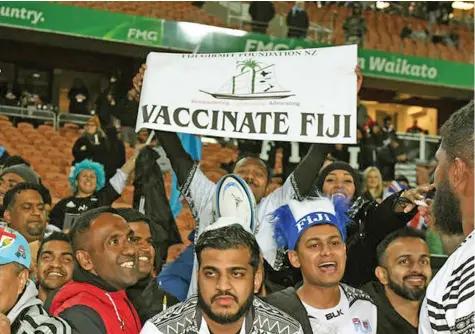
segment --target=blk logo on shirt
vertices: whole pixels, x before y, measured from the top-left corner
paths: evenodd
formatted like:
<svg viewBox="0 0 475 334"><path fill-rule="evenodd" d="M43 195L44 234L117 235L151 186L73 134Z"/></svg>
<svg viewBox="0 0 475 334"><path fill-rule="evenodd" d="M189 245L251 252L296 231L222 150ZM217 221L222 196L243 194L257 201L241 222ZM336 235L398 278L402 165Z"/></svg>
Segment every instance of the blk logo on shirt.
<svg viewBox="0 0 475 334"><path fill-rule="evenodd" d="M340 316L344 314L343 313L341 309L336 311L335 312L329 313L325 315L327 320L331 320L332 319Z"/></svg>

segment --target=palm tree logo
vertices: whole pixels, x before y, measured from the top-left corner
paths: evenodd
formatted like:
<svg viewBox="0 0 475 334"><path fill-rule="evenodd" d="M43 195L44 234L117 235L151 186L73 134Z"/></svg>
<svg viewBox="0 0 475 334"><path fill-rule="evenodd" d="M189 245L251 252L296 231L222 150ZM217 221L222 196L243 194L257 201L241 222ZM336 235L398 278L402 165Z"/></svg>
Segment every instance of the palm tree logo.
<svg viewBox="0 0 475 334"><path fill-rule="evenodd" d="M242 61L238 61L236 67L241 69L241 73L242 73L248 69L252 70L251 85L251 94L255 94L255 88L256 74L257 70L262 70L261 63L251 59L247 59L249 60ZM233 95L235 92L235 80L236 76L233 76L233 91L232 89Z"/></svg>

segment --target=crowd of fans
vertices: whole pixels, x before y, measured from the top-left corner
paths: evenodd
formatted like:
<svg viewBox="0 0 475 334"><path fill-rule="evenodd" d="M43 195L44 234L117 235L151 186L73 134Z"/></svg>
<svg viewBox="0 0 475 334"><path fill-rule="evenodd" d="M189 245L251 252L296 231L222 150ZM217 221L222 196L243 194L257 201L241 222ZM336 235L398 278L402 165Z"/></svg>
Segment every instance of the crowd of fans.
<svg viewBox="0 0 475 334"><path fill-rule="evenodd" d="M312 144L299 164L282 176L283 185L269 194L273 168L251 151L255 143L239 142L241 157L227 168L242 191L226 199L217 196L220 188L200 170L200 162L192 159L175 133L157 131L153 141L147 129L134 135L132 117L145 71L143 66L133 81L134 86L124 99L116 98L111 90L103 94L103 104L89 121L72 149L72 166L69 178L73 194L53 204L47 188L28 163L28 157L12 156L0 145L0 204L2 221L0 233L0 333L372 333L469 333L474 327L473 242L473 153L474 107L473 102L453 114L441 130L442 142L438 152L434 183L414 187L404 178L394 178L394 164L407 158L388 118L381 127L363 116L358 131L358 141L362 151L359 162L363 177L360 183L360 171L349 166L347 148L341 145ZM169 247L183 242L170 209L163 176L172 169L175 173L181 194L191 210L196 226L189 238L191 242L172 262L165 263ZM71 112L83 113L89 93L78 80L70 92ZM135 189L132 208L112 208L129 180L133 178ZM136 148L134 154L126 161L121 138ZM443 267L434 263L433 254L451 255ZM118 133L111 116L119 118L124 128ZM358 75L358 92L363 78ZM414 124L411 131L423 131Z"/></svg>

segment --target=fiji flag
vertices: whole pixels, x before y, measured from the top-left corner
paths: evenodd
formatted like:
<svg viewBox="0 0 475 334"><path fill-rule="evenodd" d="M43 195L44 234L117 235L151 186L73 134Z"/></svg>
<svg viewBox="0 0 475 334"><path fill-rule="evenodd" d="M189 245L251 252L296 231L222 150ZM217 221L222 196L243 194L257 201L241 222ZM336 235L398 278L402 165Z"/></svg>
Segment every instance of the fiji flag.
<svg viewBox="0 0 475 334"><path fill-rule="evenodd" d="M194 161L201 160L201 153L202 145L200 137L192 134L178 133L178 135L182 143L183 147L190 155ZM171 209L173 214L175 218L179 215L183 207L180 197L180 193L177 186L177 181L175 173L173 171L172 188L170 202Z"/></svg>

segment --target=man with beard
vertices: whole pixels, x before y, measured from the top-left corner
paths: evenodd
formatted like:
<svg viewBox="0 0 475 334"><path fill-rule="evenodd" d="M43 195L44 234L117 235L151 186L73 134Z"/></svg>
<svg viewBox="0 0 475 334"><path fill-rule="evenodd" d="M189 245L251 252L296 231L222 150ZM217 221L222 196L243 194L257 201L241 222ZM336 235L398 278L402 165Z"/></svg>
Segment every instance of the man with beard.
<svg viewBox="0 0 475 334"><path fill-rule="evenodd" d="M77 219L71 229L70 234L75 262L72 281L66 284L58 291L49 295L47 303L50 314L57 316L65 320L80 334L106 334L117 333L138 334L141 329L140 320L136 311L127 296L125 290L137 283L138 278L137 265L137 252L133 231L124 219L118 215L115 209L108 207L101 207L86 212Z"/></svg>
<svg viewBox="0 0 475 334"><path fill-rule="evenodd" d="M474 215L474 100L453 114L440 129L442 141L436 156L438 164L435 174L436 193L434 199L433 206L436 228L443 233L453 234L458 231L460 222L466 238L459 247L448 259L428 287L426 297L421 308L420 317L419 333L473 333L475 329L474 319L475 299L474 267L475 263L474 251L475 247Z"/></svg>
<svg viewBox="0 0 475 334"><path fill-rule="evenodd" d="M150 226L151 222L148 217L136 210L131 208L123 208L117 210L119 215L125 219L134 233L135 242L137 246L138 256L137 268L139 281L136 284L126 289L126 294L136 309L142 324L153 316L161 312L169 307L179 303L178 299L172 295L164 291L158 284L155 278L155 262L156 252L155 247L160 241L154 242ZM156 239L161 236L155 236Z"/></svg>
<svg viewBox="0 0 475 334"><path fill-rule="evenodd" d="M391 334L396 333L417 334L419 321L419 309L427 287L432 276L429 247L425 240L425 235L420 231L407 226L390 234L378 245L377 251L378 265L375 272L379 282L369 282L363 288L374 300L378 309L378 334Z"/></svg>
<svg viewBox="0 0 475 334"><path fill-rule="evenodd" d="M64 233L55 231L43 240L39 248L37 257L38 277L38 298L45 302L48 295L53 290L61 288L63 285L71 281L74 264L73 259L72 248L69 236Z"/></svg>
<svg viewBox="0 0 475 334"><path fill-rule="evenodd" d="M302 333L298 322L278 309L271 306L254 296L258 291L262 283L262 273L258 268L261 260L258 245L253 234L244 228L239 218L220 218L205 230L198 239L196 246L196 252L199 266L198 271L198 296L194 296L183 302L154 317L145 324L141 334L165 334L180 333L221 334L296 333Z"/></svg>
<svg viewBox="0 0 475 334"><path fill-rule="evenodd" d="M47 225L44 201L39 186L32 183L19 183L6 193L3 201L5 206L4 218L9 227L13 228L24 236L29 243L36 241L41 241L44 237L45 230Z"/></svg>
<svg viewBox="0 0 475 334"><path fill-rule="evenodd" d="M345 214L346 206L339 201L333 203L328 197L320 197L305 200L301 202L294 200L281 207L274 213L275 237L279 246L285 246L289 248L288 256L292 266L301 270L304 283L298 288L291 287L268 296L266 300L271 304L279 308L300 322L304 334L337 333L351 334L364 333L377 333L377 308L370 296L362 291L341 283L345 269L347 256L346 239L347 235L346 230L348 219Z"/></svg>

